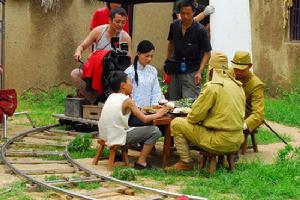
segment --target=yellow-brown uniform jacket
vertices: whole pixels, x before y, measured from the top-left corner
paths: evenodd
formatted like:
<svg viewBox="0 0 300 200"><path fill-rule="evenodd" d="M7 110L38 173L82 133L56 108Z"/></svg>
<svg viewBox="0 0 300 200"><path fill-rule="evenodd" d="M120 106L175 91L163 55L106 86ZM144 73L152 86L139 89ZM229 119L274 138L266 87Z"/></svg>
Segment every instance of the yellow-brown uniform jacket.
<svg viewBox="0 0 300 200"><path fill-rule="evenodd" d="M243 84L243 88L245 93L246 99L246 107L250 108L251 109L246 109L245 122L250 132L257 128L258 127L263 123L264 117L264 85L262 81L255 75L251 72L249 72L246 78L242 80L240 80Z"/></svg>
<svg viewBox="0 0 300 200"><path fill-rule="evenodd" d="M187 117L187 121L192 124L199 125L193 127L193 133L202 135L196 143L196 144L208 151L213 153L226 152L230 152L238 150L243 141L242 126L243 128L245 109L245 95L240 83L234 81L225 74L214 73L213 80L205 84L197 100L192 104L192 110Z"/></svg>

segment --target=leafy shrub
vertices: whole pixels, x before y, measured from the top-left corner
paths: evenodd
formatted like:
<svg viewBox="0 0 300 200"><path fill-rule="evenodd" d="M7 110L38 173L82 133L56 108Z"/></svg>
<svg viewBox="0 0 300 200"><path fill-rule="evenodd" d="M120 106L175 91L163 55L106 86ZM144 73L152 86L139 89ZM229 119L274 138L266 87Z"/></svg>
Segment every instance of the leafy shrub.
<svg viewBox="0 0 300 200"><path fill-rule="evenodd" d="M117 167L115 167L113 172L112 175L114 177L121 180L125 180L129 181L134 180L137 178L135 177L137 173L135 172L137 171L131 168Z"/></svg>
<svg viewBox="0 0 300 200"><path fill-rule="evenodd" d="M71 143L69 147L69 151L72 152L83 152L89 150L91 146L92 140L91 135L87 134L83 134L85 135L77 135L73 141Z"/></svg>
<svg viewBox="0 0 300 200"><path fill-rule="evenodd" d="M298 147L293 148L291 145L286 145L285 148L282 149L278 151L277 156L277 163L281 163L287 161L297 162L300 163L300 146Z"/></svg>

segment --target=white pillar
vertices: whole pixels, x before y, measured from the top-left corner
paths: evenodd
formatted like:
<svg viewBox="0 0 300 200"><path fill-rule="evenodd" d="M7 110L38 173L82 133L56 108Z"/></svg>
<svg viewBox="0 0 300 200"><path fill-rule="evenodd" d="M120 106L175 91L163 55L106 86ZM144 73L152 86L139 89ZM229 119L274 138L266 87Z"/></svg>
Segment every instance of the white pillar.
<svg viewBox="0 0 300 200"><path fill-rule="evenodd" d="M211 33L211 42L213 50L218 50L222 51L227 55L229 60L231 60L235 51L238 50L242 50L249 51L252 56L251 37L251 26L250 19L249 0L232 0L228 1L214 0L210 0L210 5L213 5L215 8L215 13L212 14L210 19Z"/></svg>

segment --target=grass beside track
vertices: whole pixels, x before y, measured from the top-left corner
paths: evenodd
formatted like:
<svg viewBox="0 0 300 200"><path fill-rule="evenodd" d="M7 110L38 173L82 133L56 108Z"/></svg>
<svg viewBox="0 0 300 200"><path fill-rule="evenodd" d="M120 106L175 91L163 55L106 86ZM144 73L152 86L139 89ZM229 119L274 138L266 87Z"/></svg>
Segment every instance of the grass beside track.
<svg viewBox="0 0 300 200"><path fill-rule="evenodd" d="M24 182L16 181L7 186L3 188L0 188L0 200L32 200L32 198L25 194L26 187L26 183Z"/></svg>
<svg viewBox="0 0 300 200"><path fill-rule="evenodd" d="M17 111L19 112L24 111L29 111L29 113L33 121L36 126L42 126L44 125L57 123L57 119L53 118L51 114L64 113L64 111L65 99L67 95L75 92L65 89L60 89L54 88L46 92L37 91L39 92L28 91L20 97L19 98ZM18 116L18 118L20 117L22 116Z"/></svg>
<svg viewBox="0 0 300 200"><path fill-rule="evenodd" d="M267 97L265 100L265 107L266 119L283 124L300 127L300 82L296 84L292 90L288 92L284 92L282 96L279 98L273 98Z"/></svg>
<svg viewBox="0 0 300 200"><path fill-rule="evenodd" d="M229 172L224 168L216 170L215 174L211 177L206 170L181 171L166 172L160 169L136 171L135 176L138 183L148 186L159 187L159 189L165 189L169 184L176 188L182 188L178 191L185 194L206 197L211 200L217 200L221 199L225 200L240 199L257 199L261 200L270 199L274 200L291 199L299 199L300 195L300 148L293 149L290 145L285 148L279 151L276 163L272 164L266 164L258 160L246 163L238 163L235 171ZM116 170L122 170L122 168L115 168L113 173L117 174Z"/></svg>
<svg viewBox="0 0 300 200"><path fill-rule="evenodd" d="M268 129L263 128L259 128L258 131L258 133L256 135L256 140L257 144L264 145L268 144L277 143L281 142L281 140L272 132ZM285 134L279 134L284 140L288 142L292 141L292 138L289 136ZM248 144L251 144L251 138L252 137L248 136Z"/></svg>

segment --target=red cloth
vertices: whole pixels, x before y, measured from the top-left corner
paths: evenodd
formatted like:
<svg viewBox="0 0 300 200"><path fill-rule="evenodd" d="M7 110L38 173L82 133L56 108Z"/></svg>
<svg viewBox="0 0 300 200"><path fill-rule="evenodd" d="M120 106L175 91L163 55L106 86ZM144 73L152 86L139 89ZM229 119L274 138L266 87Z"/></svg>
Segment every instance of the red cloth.
<svg viewBox="0 0 300 200"><path fill-rule="evenodd" d="M83 67L83 79L90 78L92 79L92 88L98 92L100 94L102 94L103 90L102 80L103 68L103 58L109 54L110 50L97 50L92 54L84 64Z"/></svg>
<svg viewBox="0 0 300 200"><path fill-rule="evenodd" d="M109 24L109 14L110 12L108 8L102 8L97 10L96 10L94 14L93 15L90 25L90 30L91 30L98 26L106 24ZM125 31L128 33L129 33L129 23L127 18L126 23L123 29Z"/></svg>
<svg viewBox="0 0 300 200"><path fill-rule="evenodd" d="M17 107L17 95L15 90L13 89L9 89L5 90L0 90L0 123L2 122L3 118L3 113L7 114L8 116L12 116L14 112Z"/></svg>

